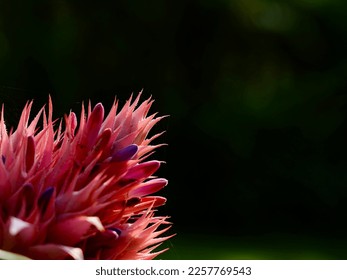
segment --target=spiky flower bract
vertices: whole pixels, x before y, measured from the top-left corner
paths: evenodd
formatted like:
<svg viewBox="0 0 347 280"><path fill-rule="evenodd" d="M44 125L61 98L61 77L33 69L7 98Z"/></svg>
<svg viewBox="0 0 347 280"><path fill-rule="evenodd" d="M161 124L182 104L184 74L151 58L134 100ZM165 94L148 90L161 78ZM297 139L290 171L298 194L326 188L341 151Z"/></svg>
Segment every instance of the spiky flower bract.
<svg viewBox="0 0 347 280"><path fill-rule="evenodd" d="M49 98L48 115L43 107L30 122L31 101L25 106L16 129L7 131L4 119L4 111L2 106L0 127L0 250L22 255L34 259L152 259L162 252L152 251L170 236L161 236L169 227L167 217L155 216L155 208L165 203L165 198L153 195L167 184L166 180L152 176L162 163L155 160L148 160L148 156L159 146L150 144L160 133L148 138L149 131L163 117L147 116L153 100L149 99L139 104L140 93L132 103L131 97L118 113L118 101L114 102L108 114L104 117L104 107L99 103L92 109L90 102L86 112L83 105L79 121L73 111L58 123L52 120L53 105ZM41 117L43 120L42 129L37 128Z"/></svg>

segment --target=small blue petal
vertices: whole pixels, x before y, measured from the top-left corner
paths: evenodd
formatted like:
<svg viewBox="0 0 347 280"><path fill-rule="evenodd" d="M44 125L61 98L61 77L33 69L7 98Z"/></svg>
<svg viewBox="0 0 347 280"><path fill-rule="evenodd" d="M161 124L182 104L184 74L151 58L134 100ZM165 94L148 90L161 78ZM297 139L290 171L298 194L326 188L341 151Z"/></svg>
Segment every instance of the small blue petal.
<svg viewBox="0 0 347 280"><path fill-rule="evenodd" d="M134 144L132 144L120 150L115 152L112 157L112 160L110 161L116 162L125 161L129 160L136 154L138 150L138 146Z"/></svg>
<svg viewBox="0 0 347 280"><path fill-rule="evenodd" d="M54 187L48 187L41 195L38 200L38 206L40 207L41 211L41 213L44 213L46 210L52 196L54 192Z"/></svg>
<svg viewBox="0 0 347 280"><path fill-rule="evenodd" d="M112 228L108 228L108 229L113 231L117 233L119 237L121 234L121 230L120 229L111 227Z"/></svg>

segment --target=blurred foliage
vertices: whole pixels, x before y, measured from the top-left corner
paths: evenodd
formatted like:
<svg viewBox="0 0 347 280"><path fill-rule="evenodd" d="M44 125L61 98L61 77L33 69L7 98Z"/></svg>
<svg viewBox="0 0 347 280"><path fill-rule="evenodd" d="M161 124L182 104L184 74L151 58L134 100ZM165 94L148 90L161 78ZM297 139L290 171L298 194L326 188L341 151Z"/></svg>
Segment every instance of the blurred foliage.
<svg viewBox="0 0 347 280"><path fill-rule="evenodd" d="M171 116L160 124L158 130L168 130L161 140L170 144L155 155L168 162L159 175L168 177L170 184L162 193L170 199L161 212L171 214L175 231L184 237L189 231L197 241L202 234L210 237L190 249L183 237L176 237L181 251L179 258L199 258L198 248L215 248L213 241L224 234L233 244L247 235L261 236L275 232L289 238L279 240L290 243L290 236L316 236L320 241L346 237L347 161L346 77L347 69L346 37L347 2L340 0L304 0L276 1L272 0L128 1L24 1L2 0L0 4L0 96L6 107L8 123L15 124L23 105L28 98L35 98L37 108L46 102L48 93L52 94L55 104L55 115L59 117L70 109L79 110L81 100L101 101L110 104L116 95L122 100L144 88L144 96L153 95L156 100L154 110ZM343 258L339 251L319 254L319 241L314 251L324 258ZM235 258L236 254L230 246L230 253L214 254L214 258ZM299 256L289 252L287 256L295 258ZM287 258L275 253L269 256ZM253 258L265 258L256 253Z"/></svg>
<svg viewBox="0 0 347 280"><path fill-rule="evenodd" d="M259 237L252 236L230 237L221 235L217 238L211 239L211 235L191 235L187 234L183 237L178 236L176 240L168 243L170 249L161 255L159 259L171 259L176 260L183 259L214 260L212 259L223 260L292 260L290 259L300 260L311 259L309 260L332 259L345 259L345 254L347 247L346 239L338 239L334 240L323 238L308 236L300 236L293 235L272 233L272 234Z"/></svg>

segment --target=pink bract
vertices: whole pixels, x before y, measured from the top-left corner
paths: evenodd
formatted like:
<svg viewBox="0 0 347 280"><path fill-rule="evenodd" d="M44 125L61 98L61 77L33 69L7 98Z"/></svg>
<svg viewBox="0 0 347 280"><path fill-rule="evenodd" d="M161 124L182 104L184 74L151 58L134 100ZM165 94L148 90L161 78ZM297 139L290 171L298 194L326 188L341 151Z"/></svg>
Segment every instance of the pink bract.
<svg viewBox="0 0 347 280"><path fill-rule="evenodd" d="M44 108L29 122L32 102L26 103L16 129L8 132L4 120L4 109L1 110L0 133L0 249L29 257L33 259L152 259L164 251L154 251L161 243L171 237L162 235L170 227L166 217L155 216L155 208L164 204L167 199L153 195L167 184L167 180L152 176L160 166L160 161L148 160L148 156L162 144L155 145L151 144L161 133L148 137L149 131L161 118L155 114L147 116L153 100L149 99L139 105L140 93L132 103L131 97L117 114L118 101L115 101L106 117L104 115L104 107L99 103L92 110L90 102L86 113L83 105L80 119L72 112L59 123L52 120L53 105L49 98L48 116ZM43 118L42 130L38 128L38 121Z"/></svg>

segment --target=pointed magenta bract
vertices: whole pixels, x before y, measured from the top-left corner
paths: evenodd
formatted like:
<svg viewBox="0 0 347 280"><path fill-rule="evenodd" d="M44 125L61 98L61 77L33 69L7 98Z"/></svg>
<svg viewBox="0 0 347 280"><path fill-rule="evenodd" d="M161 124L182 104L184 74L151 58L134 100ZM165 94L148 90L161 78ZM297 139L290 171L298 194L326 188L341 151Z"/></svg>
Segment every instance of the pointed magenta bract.
<svg viewBox="0 0 347 280"><path fill-rule="evenodd" d="M147 160L148 156L161 145L153 145L152 142L160 133L148 138L149 130L163 118L155 115L147 115L153 101L149 99L138 105L140 95L133 102L129 99L117 114L118 101L114 103L106 117L102 104L97 104L92 110L90 102L86 112L83 105L80 119L72 112L59 124L52 120L53 105L49 98L48 116L44 108L29 122L32 101L25 106L16 129L8 131L5 125L3 107L1 112L0 131L0 249L35 259L151 259L164 251L153 251L170 236L161 236L169 227L168 217L155 216L155 208L165 203L165 198L152 195L168 184L165 179L152 177L160 165L160 161ZM40 130L37 125L42 117L43 125Z"/></svg>

